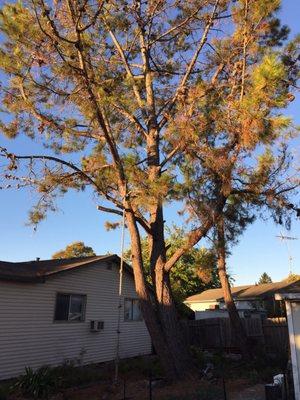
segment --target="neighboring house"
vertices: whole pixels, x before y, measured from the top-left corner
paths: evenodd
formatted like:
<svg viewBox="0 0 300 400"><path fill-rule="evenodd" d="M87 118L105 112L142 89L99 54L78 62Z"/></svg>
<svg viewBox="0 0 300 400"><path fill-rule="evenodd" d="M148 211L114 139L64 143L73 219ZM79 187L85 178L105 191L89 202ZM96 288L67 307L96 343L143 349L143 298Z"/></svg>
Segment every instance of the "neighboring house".
<svg viewBox="0 0 300 400"><path fill-rule="evenodd" d="M119 296L118 298L120 258L115 255L82 258L11 263L12 262L0 262L0 380L10 378L23 373L26 365L36 369L43 365L57 365L70 361L80 364L96 363L113 360L116 356ZM145 324L142 318L135 288L131 267L125 264L123 287L120 332L120 357L124 358L151 353L151 340Z"/></svg>
<svg viewBox="0 0 300 400"><path fill-rule="evenodd" d="M274 294L285 290L290 287L300 287L300 281L292 283L290 282L283 281L279 282L259 285L251 285L232 287L231 289L234 301L241 317L252 318L259 318L269 316L281 316L283 311L281 306L281 302L275 300ZM217 289L211 289L189 297L183 302L195 312L195 319L217 318L222 317L228 317L228 313L224 301L222 288Z"/></svg>

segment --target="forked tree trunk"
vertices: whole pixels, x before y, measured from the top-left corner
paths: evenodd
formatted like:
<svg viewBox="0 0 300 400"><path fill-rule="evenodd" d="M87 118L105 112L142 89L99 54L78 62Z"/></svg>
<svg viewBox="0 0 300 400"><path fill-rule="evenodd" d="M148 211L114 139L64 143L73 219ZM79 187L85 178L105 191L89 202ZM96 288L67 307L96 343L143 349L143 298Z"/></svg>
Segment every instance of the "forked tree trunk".
<svg viewBox="0 0 300 400"><path fill-rule="evenodd" d="M171 287L170 283L169 274L163 270L158 270L158 267L156 270L156 295L158 303L158 312L165 339L168 344L178 376L182 376L191 369L192 363L187 342L183 328L178 318L178 314L175 305L171 291Z"/></svg>
<svg viewBox="0 0 300 400"><path fill-rule="evenodd" d="M128 213L126 217L131 240L132 263L134 274L136 290L140 300L144 319L152 340L153 345L159 357L167 378L171 381L178 379L178 377L183 375L191 365L189 361L189 354L188 349L184 342L184 335L179 322L174 302L171 293L170 283L168 275L163 270L162 265L160 268L158 263L155 271L156 285L156 292L151 295L147 286L143 270L143 263L140 238L136 222L132 214Z"/></svg>
<svg viewBox="0 0 300 400"><path fill-rule="evenodd" d="M220 218L217 229L218 241L217 245L218 265L218 271L224 297L224 301L228 312L231 326L236 342L240 349L241 353L244 358L248 358L249 350L247 344L247 336L237 309L232 295L231 289L228 278L226 267L226 255L225 242L224 225L224 221Z"/></svg>

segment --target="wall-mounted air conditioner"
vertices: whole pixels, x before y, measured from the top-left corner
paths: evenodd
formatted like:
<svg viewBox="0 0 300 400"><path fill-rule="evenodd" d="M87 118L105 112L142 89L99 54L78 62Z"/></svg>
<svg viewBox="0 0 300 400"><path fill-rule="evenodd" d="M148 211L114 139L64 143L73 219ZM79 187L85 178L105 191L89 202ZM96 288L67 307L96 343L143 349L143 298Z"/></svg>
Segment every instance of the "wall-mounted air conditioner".
<svg viewBox="0 0 300 400"><path fill-rule="evenodd" d="M104 321L96 320L91 320L90 323L90 331L93 332L98 332L104 329Z"/></svg>

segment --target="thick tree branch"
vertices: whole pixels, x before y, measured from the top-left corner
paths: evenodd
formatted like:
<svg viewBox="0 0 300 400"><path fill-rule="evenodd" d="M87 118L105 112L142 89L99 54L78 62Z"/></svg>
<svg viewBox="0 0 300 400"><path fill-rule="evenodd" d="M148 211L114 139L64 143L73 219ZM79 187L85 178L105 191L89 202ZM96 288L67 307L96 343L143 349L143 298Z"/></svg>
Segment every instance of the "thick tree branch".
<svg viewBox="0 0 300 400"><path fill-rule="evenodd" d="M136 220L141 226L148 234L152 234L152 231L149 225L143 218L138 216L133 212L131 208L129 208L125 209L126 212L133 213ZM98 205L97 208L100 212L101 211L117 215L121 216L123 215L123 211L115 209L108 207ZM119 207L123 210L124 209L123 205L122 207Z"/></svg>
<svg viewBox="0 0 300 400"><path fill-rule="evenodd" d="M187 252L199 242L208 232L212 226L213 225L213 221L209 219L200 227L190 232L187 238L186 244L183 246L177 249L173 255L167 261L164 266L165 271L170 271L172 268L181 257L181 256Z"/></svg>
<svg viewBox="0 0 300 400"><path fill-rule="evenodd" d="M200 227L189 232L186 242L183 246L177 249L174 253L167 261L164 266L165 271L170 271L175 264L181 257L184 254L197 244L202 238L206 236L206 235L219 218L223 210L226 203L227 198L221 194L216 204L215 211L212 216L206 218Z"/></svg>

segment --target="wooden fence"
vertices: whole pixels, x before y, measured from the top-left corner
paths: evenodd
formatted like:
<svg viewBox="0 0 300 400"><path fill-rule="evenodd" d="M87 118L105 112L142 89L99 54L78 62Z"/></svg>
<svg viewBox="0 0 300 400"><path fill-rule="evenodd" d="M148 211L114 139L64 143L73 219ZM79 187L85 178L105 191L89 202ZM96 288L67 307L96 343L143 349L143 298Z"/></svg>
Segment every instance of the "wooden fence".
<svg viewBox="0 0 300 400"><path fill-rule="evenodd" d="M229 318L213 318L200 320L188 321L183 323L187 339L190 345L195 345L205 350L214 350L221 349L230 351L239 348L231 328ZM285 318L268 319L262 320L258 318L248 319L243 318L242 321L250 344L263 346L269 352L287 351L289 344L287 324Z"/></svg>

